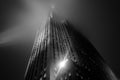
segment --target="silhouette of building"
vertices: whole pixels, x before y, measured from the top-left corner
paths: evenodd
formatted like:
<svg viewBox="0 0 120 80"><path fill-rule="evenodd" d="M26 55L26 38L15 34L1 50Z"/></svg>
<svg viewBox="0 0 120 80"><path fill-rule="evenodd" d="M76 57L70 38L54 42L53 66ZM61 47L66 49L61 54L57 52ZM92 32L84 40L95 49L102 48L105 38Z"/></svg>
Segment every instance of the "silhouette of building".
<svg viewBox="0 0 120 80"><path fill-rule="evenodd" d="M109 67L107 66L105 62L96 50L92 45L81 33L74 29L72 24L67 20L60 20L56 18L56 16L52 15L54 16L50 16L45 25L45 29L41 32L38 31L37 36L36 36L32 51L27 68L25 75L25 80L116 80L116 79L113 73ZM58 65L60 61L64 60L67 59L65 66L62 68L61 69Z"/></svg>

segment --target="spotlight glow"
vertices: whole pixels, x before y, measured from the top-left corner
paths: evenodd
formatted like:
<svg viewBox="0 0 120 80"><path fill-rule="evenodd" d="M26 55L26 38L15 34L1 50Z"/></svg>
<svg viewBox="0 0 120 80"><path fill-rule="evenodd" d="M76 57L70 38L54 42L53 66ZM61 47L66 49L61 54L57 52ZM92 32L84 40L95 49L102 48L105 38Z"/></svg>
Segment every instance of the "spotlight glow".
<svg viewBox="0 0 120 80"><path fill-rule="evenodd" d="M66 59L64 60L59 63L59 67L60 69L66 67L66 62L67 64L68 59Z"/></svg>
<svg viewBox="0 0 120 80"><path fill-rule="evenodd" d="M65 59L60 60L60 61L57 65L57 70L56 77L57 77L59 73L63 73L64 72L63 69L67 68L67 64L68 60L67 56L68 54L68 50L64 58Z"/></svg>
<svg viewBox="0 0 120 80"><path fill-rule="evenodd" d="M66 58L63 59L63 60L59 62L57 66L57 70L56 77L57 77L59 73L63 73L63 68L64 70L67 66L68 59Z"/></svg>

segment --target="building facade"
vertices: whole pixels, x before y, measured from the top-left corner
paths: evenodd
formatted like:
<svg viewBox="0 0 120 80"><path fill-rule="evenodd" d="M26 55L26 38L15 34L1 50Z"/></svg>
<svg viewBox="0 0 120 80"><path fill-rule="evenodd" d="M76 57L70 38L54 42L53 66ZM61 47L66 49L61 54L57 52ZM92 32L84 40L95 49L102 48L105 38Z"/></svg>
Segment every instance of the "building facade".
<svg viewBox="0 0 120 80"><path fill-rule="evenodd" d="M25 75L25 80L117 80L114 75L110 68L107 65L100 55L90 42L81 34L76 30L74 29L72 24L67 20L60 20L53 16L50 16L45 25L45 27L43 31L41 32L38 31L37 35L36 36L32 51L28 64ZM61 62L65 60L64 64L59 65L60 61Z"/></svg>

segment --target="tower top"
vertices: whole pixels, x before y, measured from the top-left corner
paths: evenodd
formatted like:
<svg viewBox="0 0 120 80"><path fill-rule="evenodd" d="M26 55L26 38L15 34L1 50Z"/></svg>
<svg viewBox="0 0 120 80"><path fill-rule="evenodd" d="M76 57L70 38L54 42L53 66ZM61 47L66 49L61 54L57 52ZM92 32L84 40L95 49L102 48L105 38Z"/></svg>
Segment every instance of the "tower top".
<svg viewBox="0 0 120 80"><path fill-rule="evenodd" d="M52 3L50 11L50 16L52 19L53 15L53 12L55 8L55 7Z"/></svg>

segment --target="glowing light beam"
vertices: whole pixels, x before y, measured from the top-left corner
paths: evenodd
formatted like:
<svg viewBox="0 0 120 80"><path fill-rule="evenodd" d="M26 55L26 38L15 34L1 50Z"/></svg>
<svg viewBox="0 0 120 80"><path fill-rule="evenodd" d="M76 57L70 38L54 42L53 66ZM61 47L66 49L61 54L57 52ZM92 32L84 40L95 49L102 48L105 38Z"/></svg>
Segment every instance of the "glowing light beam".
<svg viewBox="0 0 120 80"><path fill-rule="evenodd" d="M57 78L57 76L61 70L65 68L67 65L68 60L67 56L68 54L68 50L63 60L60 61L57 66L58 66L58 70L56 76Z"/></svg>
<svg viewBox="0 0 120 80"><path fill-rule="evenodd" d="M59 63L59 67L60 69L65 67L68 60L69 59L66 59L64 60Z"/></svg>

